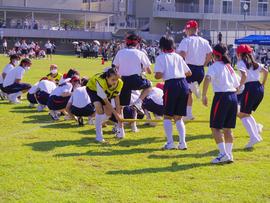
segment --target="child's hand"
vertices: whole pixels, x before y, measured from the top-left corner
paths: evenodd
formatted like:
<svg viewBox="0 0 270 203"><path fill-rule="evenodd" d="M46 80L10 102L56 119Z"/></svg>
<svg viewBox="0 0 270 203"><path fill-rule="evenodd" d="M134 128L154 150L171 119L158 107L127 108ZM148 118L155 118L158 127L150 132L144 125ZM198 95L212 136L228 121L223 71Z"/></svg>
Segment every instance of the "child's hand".
<svg viewBox="0 0 270 203"><path fill-rule="evenodd" d="M202 99L202 101L203 105L207 107L208 105L208 100L207 96L203 96Z"/></svg>
<svg viewBox="0 0 270 203"><path fill-rule="evenodd" d="M115 116L115 117L118 122L122 122L123 118L121 114L117 113Z"/></svg>

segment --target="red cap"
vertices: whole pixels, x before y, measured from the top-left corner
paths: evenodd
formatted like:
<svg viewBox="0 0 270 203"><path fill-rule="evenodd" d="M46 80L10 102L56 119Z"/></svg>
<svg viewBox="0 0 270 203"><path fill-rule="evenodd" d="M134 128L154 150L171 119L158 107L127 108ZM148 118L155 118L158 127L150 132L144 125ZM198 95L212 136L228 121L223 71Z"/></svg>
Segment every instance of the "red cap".
<svg viewBox="0 0 270 203"><path fill-rule="evenodd" d="M163 90L164 88L164 83L160 82L161 83L157 83L156 86L158 88Z"/></svg>
<svg viewBox="0 0 270 203"><path fill-rule="evenodd" d="M249 54L252 53L253 50L249 45L243 44L239 46L238 46L236 50L237 54L245 53Z"/></svg>
<svg viewBox="0 0 270 203"><path fill-rule="evenodd" d="M80 81L80 78L79 77L75 75L75 76L72 77L70 81L71 82L76 82Z"/></svg>
<svg viewBox="0 0 270 203"><path fill-rule="evenodd" d="M197 21L193 20L191 20L187 22L185 28L185 30L192 28L198 28L198 24Z"/></svg>

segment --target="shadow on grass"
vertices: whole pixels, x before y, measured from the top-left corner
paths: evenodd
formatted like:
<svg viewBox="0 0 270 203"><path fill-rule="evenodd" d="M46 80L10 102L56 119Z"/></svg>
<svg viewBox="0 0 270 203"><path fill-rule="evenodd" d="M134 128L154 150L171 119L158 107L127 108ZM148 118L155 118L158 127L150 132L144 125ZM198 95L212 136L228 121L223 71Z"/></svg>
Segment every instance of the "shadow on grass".
<svg viewBox="0 0 270 203"><path fill-rule="evenodd" d="M126 147L134 146L145 145L153 143L164 142L164 138L154 137L148 137L150 138L136 139L130 139L122 140L118 143L116 144L117 146Z"/></svg>
<svg viewBox="0 0 270 203"><path fill-rule="evenodd" d="M195 158L201 158L211 156L215 156L219 153L218 150L213 150L205 153L185 154L169 155L149 155L148 158L151 159L167 159L184 158L190 157Z"/></svg>
<svg viewBox="0 0 270 203"><path fill-rule="evenodd" d="M74 153L60 154L56 154L55 157L66 157L83 156L114 156L125 155L138 154L145 153L149 153L157 151L160 151L160 149L154 148L137 148L133 149L117 150L111 150L103 152L97 151L88 151L84 153ZM108 146L111 144L103 144Z"/></svg>
<svg viewBox="0 0 270 203"><path fill-rule="evenodd" d="M140 169L130 170L118 170L110 171L106 172L106 174L113 175L119 175L117 174L126 175L130 175L145 174L154 173L167 172L171 172L184 171L196 168L211 166L213 165L210 163L198 163L188 164L178 165L178 163L177 162L173 162L171 166L163 167L153 167Z"/></svg>
<svg viewBox="0 0 270 203"><path fill-rule="evenodd" d="M32 147L32 150L37 151L48 151L56 149L54 148L70 146L72 145L80 147L84 146L88 146L90 142L91 143L95 141L95 139L93 138L87 138L86 137L79 140L69 140L53 141L37 142L26 144L23 146L28 146Z"/></svg>
<svg viewBox="0 0 270 203"><path fill-rule="evenodd" d="M51 120L50 116L46 115L40 115L36 114L34 115L33 115L25 117L27 119L33 119L31 120L24 120L23 123L42 123L40 124L45 123L53 123L52 118Z"/></svg>
<svg viewBox="0 0 270 203"><path fill-rule="evenodd" d="M206 139L213 139L212 135L210 134L205 134L197 135L193 135L187 134L186 137L186 141L188 142L193 140Z"/></svg>

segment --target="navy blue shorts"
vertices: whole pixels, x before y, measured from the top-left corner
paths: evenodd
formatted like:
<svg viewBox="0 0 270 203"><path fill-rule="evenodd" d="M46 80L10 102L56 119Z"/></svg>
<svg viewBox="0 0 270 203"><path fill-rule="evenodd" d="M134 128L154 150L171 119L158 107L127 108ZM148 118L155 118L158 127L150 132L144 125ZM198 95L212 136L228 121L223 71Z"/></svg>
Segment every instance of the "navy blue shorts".
<svg viewBox="0 0 270 203"><path fill-rule="evenodd" d="M171 116L175 116L173 115L180 116L186 116L186 112L188 99L189 91L188 84L185 78L181 78L179 79L173 79L165 81L164 88L163 105L164 103L164 115Z"/></svg>
<svg viewBox="0 0 270 203"><path fill-rule="evenodd" d="M30 103L35 104L37 104L37 101L34 95L35 94L29 94L28 92L27 97L27 99Z"/></svg>
<svg viewBox="0 0 270 203"><path fill-rule="evenodd" d="M31 87L31 85L26 83L15 83L11 85L3 88L4 92L8 94L11 94L26 90L29 90Z"/></svg>
<svg viewBox="0 0 270 203"><path fill-rule="evenodd" d="M134 117L134 110L133 108L129 106L125 106L123 109L124 119L133 119ZM112 121L116 123L117 121L114 115L112 115L110 119ZM142 114L138 114L137 117L137 119L143 119L144 117L144 115Z"/></svg>
<svg viewBox="0 0 270 203"><path fill-rule="evenodd" d="M89 96L92 104L94 104L94 102L99 102L103 105L105 105L105 103L102 98L101 98L98 96L96 91L93 91L88 88L88 87L86 89Z"/></svg>
<svg viewBox="0 0 270 203"><path fill-rule="evenodd" d="M71 108L71 113L75 115L75 116L84 117L88 117L92 115L94 112L95 114L95 109L93 105L92 104L88 104L88 105L82 108L79 108L72 105Z"/></svg>
<svg viewBox="0 0 270 203"><path fill-rule="evenodd" d="M42 91L37 91L36 96L38 102L43 105L47 105L49 98L50 95L46 92Z"/></svg>
<svg viewBox="0 0 270 203"><path fill-rule="evenodd" d="M237 94L238 105L241 105L241 101L243 96L243 91L241 94Z"/></svg>
<svg viewBox="0 0 270 203"><path fill-rule="evenodd" d="M57 96L54 95L49 97L47 105L50 110L55 110L53 111L58 110L65 109L70 97L67 97Z"/></svg>
<svg viewBox="0 0 270 203"><path fill-rule="evenodd" d="M243 94L240 104L241 104L240 112L248 114L251 114L252 111L255 111L261 102L264 96L264 89L260 82L258 81L254 82L249 82L245 84L245 88L242 94Z"/></svg>
<svg viewBox="0 0 270 203"><path fill-rule="evenodd" d="M164 109L163 105L159 105L155 103L152 99L145 98L142 105L142 108L147 110L148 111L153 113L159 116L163 116L164 114Z"/></svg>
<svg viewBox="0 0 270 203"><path fill-rule="evenodd" d="M192 83L196 81L197 81L199 85L202 81L203 81L205 73L204 70L204 66L199 66L188 64L188 66L190 69L192 73L192 75L191 76L186 78L186 79L188 83Z"/></svg>
<svg viewBox="0 0 270 203"><path fill-rule="evenodd" d="M0 89L3 93L4 91L3 84L0 84Z"/></svg>
<svg viewBox="0 0 270 203"><path fill-rule="evenodd" d="M228 128L235 128L236 123L237 111L238 102L237 100L237 96L235 92L217 92L214 97L211 109L210 120L210 127L213 128L219 129Z"/></svg>
<svg viewBox="0 0 270 203"><path fill-rule="evenodd" d="M151 87L151 82L148 80L139 75L133 75L129 76L122 76L123 83L123 87L120 94L120 103L122 106L126 106L130 105L131 94L132 90L142 90Z"/></svg>

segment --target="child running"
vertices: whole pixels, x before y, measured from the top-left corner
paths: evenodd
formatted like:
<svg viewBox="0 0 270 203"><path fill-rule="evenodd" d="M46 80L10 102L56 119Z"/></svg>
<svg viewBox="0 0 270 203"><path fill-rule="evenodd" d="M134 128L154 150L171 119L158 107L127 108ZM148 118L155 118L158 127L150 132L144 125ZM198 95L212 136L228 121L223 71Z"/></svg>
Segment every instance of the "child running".
<svg viewBox="0 0 270 203"><path fill-rule="evenodd" d="M268 70L263 67L263 65L256 62L252 54L253 50L249 45L241 45L237 47L237 55L238 59L237 66L241 74L241 81L245 82L244 87L245 87L240 100L240 111L238 115L242 122L250 137L249 141L245 147L247 148L251 148L257 143L262 141L260 134L262 130L262 126L256 122L251 112L256 110L263 99L264 95L264 88L267 78L268 74ZM263 74L263 78L261 83L260 81L260 75L261 71Z"/></svg>
<svg viewBox="0 0 270 203"><path fill-rule="evenodd" d="M103 139L102 124L113 114L118 122L118 125L123 129L121 121L122 119L120 101L119 95L123 86L123 81L121 80L116 68L108 68L105 72L94 75L87 84L87 91L90 97L92 103L94 104L96 112L95 118L96 136L96 141L103 143L106 141ZM117 133L117 138L123 138L124 133ZM111 103L111 99L115 99L115 110Z"/></svg>
<svg viewBox="0 0 270 203"><path fill-rule="evenodd" d="M240 85L236 74L230 64L230 60L227 54L227 47L223 44L219 44L214 47L213 53L215 62L209 68L204 81L203 88L202 101L203 105L208 106L208 99L206 95L210 82L212 82L213 90L215 94L213 100L211 111L210 120L210 127L211 129L220 153L216 158L212 160L213 164L233 162L232 147L233 149L233 135L231 129L235 128L236 123L237 109L237 97L236 93Z"/></svg>
<svg viewBox="0 0 270 203"><path fill-rule="evenodd" d="M186 115L187 104L189 92L188 84L186 80L186 76L190 76L192 74L190 70L184 60L180 55L176 54L174 49L175 47L174 41L172 37L164 36L160 39L160 48L163 52L157 57L154 70L156 79L161 79L161 78L165 81L164 88L164 122L163 122L165 133L167 137L167 142L162 149L169 150L175 148L172 131L172 119L174 119L176 124L177 129L179 134L179 142L178 149L183 150L187 150L187 145L185 139L186 134L185 125L183 121L182 117Z"/></svg>

